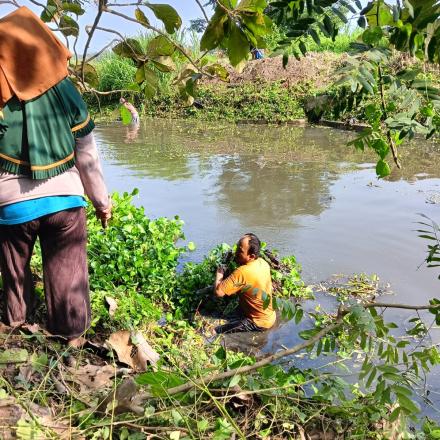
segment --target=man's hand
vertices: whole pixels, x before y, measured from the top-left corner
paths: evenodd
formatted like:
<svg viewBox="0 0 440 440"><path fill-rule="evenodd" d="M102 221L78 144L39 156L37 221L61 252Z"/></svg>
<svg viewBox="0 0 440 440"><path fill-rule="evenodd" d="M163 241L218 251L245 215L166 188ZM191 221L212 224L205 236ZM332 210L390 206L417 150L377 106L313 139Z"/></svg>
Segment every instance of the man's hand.
<svg viewBox="0 0 440 440"><path fill-rule="evenodd" d="M219 286L224 277L225 270L223 266L219 266L216 271L216 276L214 286L214 291L216 296L218 297L222 297L225 295L224 294L219 288Z"/></svg>
<svg viewBox="0 0 440 440"><path fill-rule="evenodd" d="M218 266L216 272L216 280L222 280L224 276L225 270L223 266Z"/></svg>
<svg viewBox="0 0 440 440"><path fill-rule="evenodd" d="M95 213L97 217L101 222L103 228L107 228L108 222L112 215L112 204L110 203L107 209L96 209Z"/></svg>

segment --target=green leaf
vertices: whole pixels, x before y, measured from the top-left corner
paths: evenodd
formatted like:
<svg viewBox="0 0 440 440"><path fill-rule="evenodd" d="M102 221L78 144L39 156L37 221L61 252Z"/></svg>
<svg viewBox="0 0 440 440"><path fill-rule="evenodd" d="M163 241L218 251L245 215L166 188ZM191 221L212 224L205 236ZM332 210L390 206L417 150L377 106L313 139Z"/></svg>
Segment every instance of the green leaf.
<svg viewBox="0 0 440 440"><path fill-rule="evenodd" d="M143 84L144 85L144 89L143 90L145 95L147 99L150 99L156 94L158 85L158 78L156 72L155 72L150 68L146 66L144 66L144 70L145 80Z"/></svg>
<svg viewBox="0 0 440 440"><path fill-rule="evenodd" d="M303 309L299 308L298 307L295 313L295 324L297 324L298 325L301 321L303 317L304 311L303 313Z"/></svg>
<svg viewBox="0 0 440 440"><path fill-rule="evenodd" d="M376 174L381 178L388 176L391 172L390 167L387 162L381 159L381 160L378 161L376 167Z"/></svg>
<svg viewBox="0 0 440 440"><path fill-rule="evenodd" d="M148 19L145 15L143 11L138 7L137 9L136 7L135 14L136 20L141 24L147 27L151 24L150 23Z"/></svg>
<svg viewBox="0 0 440 440"><path fill-rule="evenodd" d="M52 1L54 0L48 0L47 4L40 16L41 20L46 23L51 22L58 13L58 8L54 2Z"/></svg>
<svg viewBox="0 0 440 440"><path fill-rule="evenodd" d="M393 423L394 422L398 419L399 416L401 411L401 407L396 407L391 413L389 417L389 422Z"/></svg>
<svg viewBox="0 0 440 440"><path fill-rule="evenodd" d="M122 57L130 58L134 58L136 59L144 55L140 43L136 39L128 38L127 39L119 43L112 48L113 52Z"/></svg>
<svg viewBox="0 0 440 440"><path fill-rule="evenodd" d="M195 243L191 241L191 242L188 243L187 247L189 251L193 251L197 248L196 247Z"/></svg>
<svg viewBox="0 0 440 440"><path fill-rule="evenodd" d="M318 34L315 29L311 28L308 31L310 36L311 36L315 43L319 46L321 45L321 42Z"/></svg>
<svg viewBox="0 0 440 440"><path fill-rule="evenodd" d="M79 34L79 25L74 19L67 15L63 15L60 20L59 23L59 27L61 32L66 36L78 36Z"/></svg>
<svg viewBox="0 0 440 440"><path fill-rule="evenodd" d="M227 15L226 15L222 9L217 8L206 29L201 39L200 44L200 51L207 51L211 50L215 48L220 44L224 37L224 26L228 19Z"/></svg>
<svg viewBox="0 0 440 440"><path fill-rule="evenodd" d="M228 387L233 387L239 383L241 379L241 376L239 375L234 375L231 379L228 385Z"/></svg>
<svg viewBox="0 0 440 440"><path fill-rule="evenodd" d="M151 9L156 17L164 23L166 31L170 34L172 34L181 27L182 21L179 15L174 8L167 4L159 4L145 3L147 7Z"/></svg>
<svg viewBox="0 0 440 440"><path fill-rule="evenodd" d="M366 383L366 388L369 388L371 385L373 381L376 376L377 372L377 369L374 367L373 367Z"/></svg>
<svg viewBox="0 0 440 440"><path fill-rule="evenodd" d="M221 79L223 81L229 81L229 73L227 69L222 65L218 63L214 63L214 64L207 65L204 70L209 73L209 74L214 75Z"/></svg>
<svg viewBox="0 0 440 440"><path fill-rule="evenodd" d="M420 409L416 404L405 395L401 394L397 394L397 398L400 406L405 409L408 413L413 414L417 413L421 410Z"/></svg>
<svg viewBox="0 0 440 440"><path fill-rule="evenodd" d="M99 77L97 72L95 68L92 64L88 63L87 62L84 66L84 81L89 85L94 88L98 87L99 83ZM82 73L81 65L76 72L80 77Z"/></svg>
<svg viewBox="0 0 440 440"><path fill-rule="evenodd" d="M378 26L373 26L375 27L370 27L365 30L362 35L362 39L364 43L371 45L376 45L374 44L380 43L379 42L383 36L383 32L381 28Z"/></svg>
<svg viewBox="0 0 440 440"><path fill-rule="evenodd" d="M267 4L266 0L241 0L236 9L237 11L252 12L263 12L267 5Z"/></svg>
<svg viewBox="0 0 440 440"><path fill-rule="evenodd" d="M239 27L235 23L231 22L231 30L228 42L228 55L232 66L237 66L241 63L247 59L250 49L248 41L245 35Z"/></svg>
<svg viewBox="0 0 440 440"><path fill-rule="evenodd" d="M28 359L28 353L26 349L11 348L11 349L1 351L0 354L0 365L4 364L15 363L22 363L27 361Z"/></svg>
<svg viewBox="0 0 440 440"><path fill-rule="evenodd" d="M153 58L160 56L171 56L175 52L176 48L172 42L169 39L162 35L159 35L151 40L148 45L146 51L148 57Z"/></svg>
<svg viewBox="0 0 440 440"><path fill-rule="evenodd" d="M132 115L129 111L125 106L120 106L119 109L122 122L125 125L129 125L132 121Z"/></svg>
<svg viewBox="0 0 440 440"><path fill-rule="evenodd" d="M375 139L372 143L371 145L372 147L380 157L383 161L388 154L390 149L388 144L382 139Z"/></svg>
<svg viewBox="0 0 440 440"><path fill-rule="evenodd" d="M173 60L170 56L159 56L151 60L155 67L162 72L167 73L177 70L175 64Z"/></svg>
<svg viewBox="0 0 440 440"><path fill-rule="evenodd" d="M61 6L63 11L66 12L74 13L76 15L82 15L86 12L85 11L81 6L79 3L67 2L63 2Z"/></svg>

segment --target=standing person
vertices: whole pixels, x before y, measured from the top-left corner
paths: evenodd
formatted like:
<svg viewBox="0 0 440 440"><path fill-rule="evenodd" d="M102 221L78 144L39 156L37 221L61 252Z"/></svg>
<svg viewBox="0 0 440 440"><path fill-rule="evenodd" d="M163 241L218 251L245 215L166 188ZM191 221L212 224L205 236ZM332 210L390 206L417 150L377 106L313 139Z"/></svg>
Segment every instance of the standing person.
<svg viewBox="0 0 440 440"><path fill-rule="evenodd" d="M224 279L224 271L221 267L217 269L216 278L214 289L217 297L229 296L235 294L239 294L239 304L243 317L216 328L217 333L228 333L248 331L263 331L271 328L274 324L276 320L276 314L272 306L272 300L266 309L263 305L264 302L262 297L264 291L271 299L272 293L272 284L269 264L264 259L260 257L261 242L255 234L247 233L238 241L235 257L236 263L240 265L230 276Z"/></svg>
<svg viewBox="0 0 440 440"><path fill-rule="evenodd" d="M87 239L84 191L90 199L104 228L111 216L111 205L105 185L93 135L94 124L80 95L67 75L67 62L71 55L43 22L25 6L0 19L0 124L0 266L3 283L5 306L5 320L12 327L21 326L34 308L34 295L30 261L37 236L41 245L45 294L47 309L47 328L53 334L66 338L70 346L79 347L84 341L83 335L90 324L90 307L86 245Z"/></svg>
<svg viewBox="0 0 440 440"><path fill-rule="evenodd" d="M131 121L130 125L139 125L139 123L140 121L138 112L134 106L123 98L121 96L120 100L120 104L124 106L130 113L132 117L132 121Z"/></svg>

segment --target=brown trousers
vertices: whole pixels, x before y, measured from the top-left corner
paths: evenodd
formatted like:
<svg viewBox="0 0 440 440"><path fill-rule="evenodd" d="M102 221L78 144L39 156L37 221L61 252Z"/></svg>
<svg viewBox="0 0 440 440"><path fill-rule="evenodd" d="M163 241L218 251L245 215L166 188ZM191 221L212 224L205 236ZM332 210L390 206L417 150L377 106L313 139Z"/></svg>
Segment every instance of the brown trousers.
<svg viewBox="0 0 440 440"><path fill-rule="evenodd" d="M0 266L5 296L5 308L6 320L10 326L22 325L33 309L35 301L30 262L36 238L39 236L42 254L44 286L47 310L47 327L52 334L72 338L80 336L90 326L90 309L88 275L86 248L87 238L85 209L81 208L72 208L38 218L32 221L16 225L0 225Z"/></svg>

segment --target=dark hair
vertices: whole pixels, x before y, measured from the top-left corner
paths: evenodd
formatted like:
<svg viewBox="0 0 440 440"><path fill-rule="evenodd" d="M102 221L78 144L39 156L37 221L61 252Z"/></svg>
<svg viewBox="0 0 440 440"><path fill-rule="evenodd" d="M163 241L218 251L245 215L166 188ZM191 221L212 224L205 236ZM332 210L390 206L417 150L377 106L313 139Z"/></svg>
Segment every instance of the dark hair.
<svg viewBox="0 0 440 440"><path fill-rule="evenodd" d="M249 244L248 255L253 254L258 257L260 256L261 242L260 240L255 234L251 233L247 233L243 236L249 238Z"/></svg>

